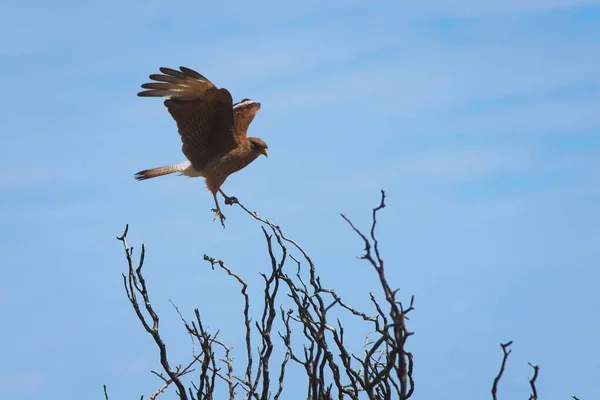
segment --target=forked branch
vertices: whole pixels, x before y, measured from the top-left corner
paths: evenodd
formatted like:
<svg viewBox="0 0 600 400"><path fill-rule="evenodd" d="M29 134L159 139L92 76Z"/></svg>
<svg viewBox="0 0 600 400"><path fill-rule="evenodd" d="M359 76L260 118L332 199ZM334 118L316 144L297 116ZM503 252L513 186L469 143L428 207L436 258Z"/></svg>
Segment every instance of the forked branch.
<svg viewBox="0 0 600 400"><path fill-rule="evenodd" d="M414 310L412 297L408 307L403 307L387 280L376 234L377 215L385 206L385 192L381 191L381 203L373 209L371 229L367 238L346 216L342 216L365 243L365 253L362 257L374 268L385 297L381 301L371 293L367 293L374 307L373 313L358 310L338 295L334 288L325 285L308 253L298 243L284 235L281 228L236 202L245 212L260 223L269 257L269 265L265 272L259 272L263 279L262 315L253 325L247 281L220 259L206 255L204 259L215 269L222 270L239 284L244 306L241 315L244 320L246 365L242 376L236 375L231 348L218 340L218 333L211 334L205 328L198 309L194 310L195 320L188 322L179 309L175 307L192 339L192 360L186 367L172 367L167 356L167 347L160 335L159 318L152 306L142 270L145 253L143 244L138 266L134 266L133 249L127 246L128 226L118 239L123 242L128 265L128 273L122 275L128 299L143 327L153 338L159 350L160 362L165 374L155 373L163 382L152 398L162 393L173 383L181 400L212 399L219 382L225 383L230 400L235 398L239 388L245 399L267 400L280 398L285 388L286 370L290 361L301 366L306 378L306 398L314 400L341 398L358 399L365 395L370 399L408 399L414 393L413 360L411 353L405 350L406 339L413 334L406 327L407 314ZM335 309L342 312L342 318L353 318L364 324L374 338L365 344L364 352L356 354L345 343L344 320L331 316ZM187 388L180 378L191 371L194 364L199 373L198 381ZM278 344L283 345L283 358L272 372L273 355ZM273 341L272 332L278 329L279 340ZM258 338L259 347L253 348L253 335ZM195 355L196 341L200 352ZM225 366L224 372L219 366L218 362Z"/></svg>
<svg viewBox="0 0 600 400"><path fill-rule="evenodd" d="M491 391L493 400L497 400L497 395L498 385L503 375L508 357L512 350L508 349L512 345L512 341L507 342L501 345L503 353L503 357L500 369L498 373L493 382Z"/></svg>

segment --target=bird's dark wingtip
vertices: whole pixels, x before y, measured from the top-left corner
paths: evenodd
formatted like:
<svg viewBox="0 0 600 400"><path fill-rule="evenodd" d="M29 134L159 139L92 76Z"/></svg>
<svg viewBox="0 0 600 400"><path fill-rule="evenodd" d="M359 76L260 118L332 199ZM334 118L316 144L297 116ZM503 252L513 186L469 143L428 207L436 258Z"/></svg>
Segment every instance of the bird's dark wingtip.
<svg viewBox="0 0 600 400"><path fill-rule="evenodd" d="M147 170L142 170L144 171L140 171L135 174L134 177L135 180L138 181L146 180L147 179L146 172L147 174Z"/></svg>

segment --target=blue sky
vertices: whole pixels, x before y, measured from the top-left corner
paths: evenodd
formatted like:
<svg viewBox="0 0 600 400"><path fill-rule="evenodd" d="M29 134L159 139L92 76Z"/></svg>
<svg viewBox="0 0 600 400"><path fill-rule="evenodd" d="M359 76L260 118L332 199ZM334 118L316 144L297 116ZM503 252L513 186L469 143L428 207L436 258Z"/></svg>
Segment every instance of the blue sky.
<svg viewBox="0 0 600 400"><path fill-rule="evenodd" d="M7 0L0 5L0 82L4 91L0 124L0 246L3 276L0 280L0 391L11 400L102 398L102 384L107 384L113 399L149 395L160 383L148 370L158 368L156 349L130 309L120 280L126 264L116 236L130 223L130 245L147 244L147 278L176 362L184 362L191 346L168 300L173 299L188 317L199 306L209 327L223 330L223 339L243 349L238 335L241 301L235 283L205 265L203 253L222 258L260 293L259 271L267 267L260 227L239 209L226 208L227 230L212 222L212 199L201 181L173 176L142 182L132 180L138 170L183 160L175 125L159 100L135 97L140 85L161 66L190 66L231 91L235 101L249 96L263 105L249 132L268 141L270 154L228 180L223 189L281 226L311 253L324 280L355 304L368 306L368 291L377 289L374 272L356 258L362 246L338 215L343 212L365 229L382 187L388 191L388 206L382 214L380 237L390 280L405 299L415 293L417 308L409 326L417 332L408 344L415 357L416 399L442 398L451 390L464 399L486 398L501 358L500 342L515 340L499 395L506 399L528 396L529 361L541 365L538 387L542 399L600 398L599 296L600 222L600 3L596 0L508 0L500 2L423 0L416 2L305 1L301 2L177 2L51 2ZM360 336L367 331L359 325L351 325Z"/></svg>

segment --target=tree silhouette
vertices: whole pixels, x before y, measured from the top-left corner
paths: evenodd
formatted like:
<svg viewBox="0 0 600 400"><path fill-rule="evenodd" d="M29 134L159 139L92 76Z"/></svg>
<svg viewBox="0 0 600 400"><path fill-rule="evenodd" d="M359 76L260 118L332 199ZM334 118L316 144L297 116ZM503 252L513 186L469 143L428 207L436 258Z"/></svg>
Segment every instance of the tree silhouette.
<svg viewBox="0 0 600 400"><path fill-rule="evenodd" d="M334 289L323 283L310 256L298 243L284 235L282 229L236 201L237 205L261 225L270 261L270 271L260 272L264 283L261 318L254 323L250 310L250 298L246 281L221 259L205 255L204 260L215 270L222 270L238 284L244 301L243 317L245 330L245 365L234 365L230 347L219 339L219 333L205 329L199 309L195 308L193 321L186 320L177 306L173 304L194 344L189 362L185 365L173 365L169 362L167 345L161 336L159 318L153 307L143 273L145 248L142 244L138 262L134 262L133 248L128 245L128 226L118 239L124 246L128 269L122 277L128 299L139 321L157 345L162 372L150 371L163 381L161 386L148 397L153 400L173 385L179 400L195 400L219 398L268 400L284 398L286 372L291 363L299 364L302 374L294 379L304 379L307 399L408 399L414 394L413 356L407 349L407 339L413 334L406 325L410 313L414 311L414 296L410 297L407 306L397 299L397 292L386 279L384 259L380 251L376 233L378 216L386 206L386 193L382 190L379 204L372 211L372 222L368 234L363 233L344 214L340 215L364 243L364 252L360 258L367 262L376 274L384 295L381 299L370 293L370 299L376 312L372 315L357 309L342 299ZM369 336L360 354L353 353L345 343L344 323L337 316L341 312L363 323ZM493 400L497 399L498 386L504 372L512 341L501 345L504 354L499 372L493 381L491 392ZM537 399L536 381L540 367L530 364L534 371L530 380L531 392L530 399ZM274 359L274 349L279 349L283 355L279 361ZM106 400L110 397L105 385L104 392Z"/></svg>

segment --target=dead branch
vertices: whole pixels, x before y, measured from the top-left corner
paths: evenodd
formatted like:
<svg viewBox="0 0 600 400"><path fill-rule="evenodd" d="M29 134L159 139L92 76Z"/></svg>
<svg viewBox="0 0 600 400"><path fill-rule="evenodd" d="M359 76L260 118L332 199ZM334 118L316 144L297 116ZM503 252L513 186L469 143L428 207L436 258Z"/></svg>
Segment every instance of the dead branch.
<svg viewBox="0 0 600 400"><path fill-rule="evenodd" d="M505 369L507 359L512 350L508 349L512 344L512 341L506 342L508 343L500 344L503 352L503 357L500 369L498 373L493 382L493 385L491 391L493 400L497 400L497 390L500 379L501 379Z"/></svg>
<svg viewBox="0 0 600 400"><path fill-rule="evenodd" d="M392 290L386 279L384 268L384 261L380 254L379 245L376 235L377 216L379 211L386 207L385 200L385 193L382 189L380 204L372 210L372 221L370 233L370 240L342 213L342 217L362 240L365 246L364 253L360 258L368 261L377 273L388 304L390 308L389 315L392 322L390 326L393 336L388 334L387 329L378 331L383 335L374 345L367 354L364 364L364 373L368 374L371 367L370 360L373 355L384 342L388 347L389 356L384 368L377 372L367 384L367 390L371 395L374 389L387 391L387 387L378 386L393 368L400 382L400 390L398 394L400 399L408 399L414 391L414 382L409 373L407 354L404 348L407 338L413 334L407 328L405 323L406 315L414 310L414 296L412 297L408 309L403 309L402 304L395 299L396 291ZM380 315L386 318L375 298L371 294L371 299L375 304Z"/></svg>
<svg viewBox="0 0 600 400"><path fill-rule="evenodd" d="M244 318L246 365L242 376L236 376L231 347L218 340L219 332L211 333L205 329L198 309L194 309L195 319L189 324L178 308L173 304L192 339L192 361L185 367L172 367L167 358L167 348L159 333L159 319L151 304L142 270L145 253L143 244L138 267L133 267L133 249L128 247L126 240L128 227L119 239L124 245L128 266L128 275L122 274L127 296L145 330L152 336L159 350L161 365L166 375L156 373L164 384L149 398L153 399L174 383L180 399L212 399L218 382L226 383L230 400L235 398L240 387L245 399L267 400L273 398L278 400L284 391L286 371L290 361L303 369L306 380L306 398L311 400L336 398L409 399L415 391L413 355L405 349L407 340L413 333L407 327L408 316L414 309L414 295L406 308L397 298L397 290L393 289L387 280L384 260L376 234L379 212L385 208L386 193L382 190L380 202L372 211L372 219L368 234L363 233L345 214L340 215L364 244L364 252L359 258L366 261L375 272L384 295L381 300L369 292L369 297L374 310L367 312L355 308L324 283L317 272L317 268L308 254L297 242L287 237L279 226L261 217L238 201L234 202L261 225L269 258L268 273L259 272L263 279L264 291L262 314L254 324L251 314L247 282L220 259L205 255L204 259L215 269L224 271L241 286L240 292L244 302L242 314ZM363 322L372 336L365 342L363 353L356 354L346 346L344 323L337 314L332 316L334 310L341 313L343 318L354 318ZM504 373L512 342L501 344L503 357L500 369L492 384L492 399L497 400L498 387ZM278 364L276 378L271 370L273 351L279 342L283 347L283 359ZM529 364L535 370L529 381L531 388L530 400L538 400L536 382L539 371L539 366ZM198 373L198 380L186 389L181 380L182 376L194 371L194 364ZM281 341L272 341L272 333L274 328ZM258 335L259 346L253 347L253 335ZM196 355L196 341L200 350Z"/></svg>
<svg viewBox="0 0 600 400"><path fill-rule="evenodd" d="M152 337L159 350L160 363L165 374L152 371L163 383L149 398L154 400L172 384L176 387L179 400L212 400L219 382L225 384L230 400L236 399L237 390L241 388L244 399L267 400L280 398L285 388L286 368L291 364L299 365L303 369L306 386L306 398L310 400L348 399L409 399L416 389L413 377L413 356L406 348L407 339L414 333L407 328L408 315L414 310L414 295L406 308L397 298L398 291L389 284L376 232L379 214L385 207L386 193L382 190L379 204L372 210L370 229L366 235L345 215L340 214L364 245L364 252L359 258L366 261L375 272L384 295L381 300L369 292L369 298L374 310L370 312L359 310L340 297L333 287L328 287L318 274L316 266L305 250L295 241L287 237L279 226L261 217L238 201L233 202L260 224L269 257L268 273L259 271L264 286L261 317L253 324L247 282L221 259L205 255L203 259L210 264L213 270L222 270L239 284L244 303L242 314L244 319L246 364L242 375L236 375L232 353L234 349L219 340L219 332L211 333L205 329L199 309L194 310L194 319L189 323L181 311L172 303L192 340L192 359L186 366L172 367L167 356L167 346L159 333L159 318L152 306L143 273L145 249L143 244L137 268L133 261L133 249L127 245L128 225L122 236L117 238L124 246L129 273L122 275L128 299L143 327ZM370 334L361 353L355 354L346 344L343 318L353 318L363 323ZM491 390L493 400L497 400L498 385L504 373L512 341L501 345L503 357L499 372L495 378ZM532 393L529 400L538 400L536 384L539 366L528 364L535 370L529 381ZM274 351L278 344L282 344L283 360L277 363L276 375L271 371ZM193 372L197 373L196 381L186 388L180 377ZM259 346L253 347L253 335L258 335ZM273 329L281 340L272 341ZM109 399L104 385L105 400Z"/></svg>
<svg viewBox="0 0 600 400"><path fill-rule="evenodd" d="M531 363L527 363L533 368L534 372L533 375L529 380L530 385L532 392L530 396L529 400L537 400L538 398L536 386L536 382L538 375L539 370L539 366L535 365Z"/></svg>
<svg viewBox="0 0 600 400"><path fill-rule="evenodd" d="M151 335L159 349L160 355L160 362L165 372L176 386L181 400L188 400L185 388L180 379L182 371L174 371L171 367L168 360L166 346L159 333L159 317L155 312L151 304L145 280L142 273L145 255L145 247L142 243L142 248L137 268L134 267L133 258L133 248L128 247L127 240L128 226L127 224L123 235L116 238L123 243L128 266L128 275L122 274L124 284L127 296L138 318L147 332ZM138 301L137 294L141 295L145 309L151 318L152 324L150 324L142 311Z"/></svg>
<svg viewBox="0 0 600 400"><path fill-rule="evenodd" d="M244 298L244 308L243 313L246 332L245 333L246 348L247 362L245 380L246 382L250 382L252 378L253 364L252 346L251 337L251 323L252 321L249 315L250 301L247 291L247 284L240 276L236 274L224 264L224 262L218 259L204 255L204 260L209 262L214 270L215 265L217 265L222 269L227 272L228 275L236 279L242 287L241 292Z"/></svg>
<svg viewBox="0 0 600 400"><path fill-rule="evenodd" d="M370 298L377 311L376 315L370 315L351 306L340 297L333 288L324 286L309 255L298 243L284 235L281 228L236 202L250 216L261 223L270 262L270 274L261 273L264 285L263 311L260 320L252 325L247 282L220 259L205 255L204 259L213 269L217 266L240 284L244 303L243 312L247 361L244 376L236 376L230 348L217 339L218 333L212 334L205 330L198 308L194 310L196 319L189 324L178 308L173 304L192 340L192 362L185 368L172 368L168 361L166 346L159 333L159 319L152 306L142 271L145 249L143 245L138 268L134 267L132 259L133 250L128 247L126 240L128 229L118 239L123 242L130 272L123 276L127 296L145 330L152 336L159 349L161 365L167 376L155 373L164 383L152 396L152 400L174 382L180 399L211 399L216 385L216 379L226 382L230 399L234 399L238 386L244 389L246 399L269 400L274 390L274 398L278 400L283 392L287 365L290 360L302 366L306 374L307 399L329 399L334 397L358 399L362 392L370 399L408 399L414 391L412 355L404 349L407 338L412 334L405 325L407 314L413 310L414 297L406 309L396 299L396 291L392 290L387 280L376 234L377 215L385 206L385 192L381 191L381 203L373 209L371 229L367 238L346 216L341 215L365 244L365 253L362 257L375 269L389 309L386 313L372 292ZM344 325L338 317L332 325L329 316L334 309L345 311L349 317L357 318L370 325L375 338L366 345L362 357L355 354L346 347L344 340ZM277 379L272 379L270 364L275 345L271 337L276 321L280 321L282 328L278 333L285 350L284 358L279 365ZM187 389L179 377L193 371L192 366L198 363L199 380ZM293 307L286 311L277 299L282 286ZM255 369L252 342L252 333L258 334L261 345L257 350L257 364ZM304 350L298 354L292 345L294 326L299 327L298 345ZM289 259L293 262L294 274L285 267ZM217 360L226 366L226 372L222 373L216 364ZM220 348L225 355L217 359L215 352ZM287 245L300 254L299 258L290 253ZM196 340L200 349L199 355L194 351Z"/></svg>

